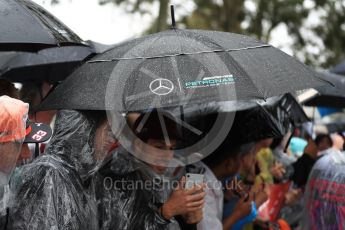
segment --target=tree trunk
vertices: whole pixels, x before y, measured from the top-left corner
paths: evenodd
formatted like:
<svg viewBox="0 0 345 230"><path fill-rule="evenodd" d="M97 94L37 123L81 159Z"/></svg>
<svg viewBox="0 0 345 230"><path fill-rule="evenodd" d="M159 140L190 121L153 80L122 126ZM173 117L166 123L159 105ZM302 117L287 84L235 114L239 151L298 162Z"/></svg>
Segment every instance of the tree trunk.
<svg viewBox="0 0 345 230"><path fill-rule="evenodd" d="M154 32L159 32L167 29L167 25L168 11L169 0L160 0L159 3L159 14L157 19L156 20L156 27Z"/></svg>
<svg viewBox="0 0 345 230"><path fill-rule="evenodd" d="M223 13L222 17L224 21L223 22L223 30L226 31L230 32L241 33L242 31L241 25L244 13L244 0L223 0Z"/></svg>

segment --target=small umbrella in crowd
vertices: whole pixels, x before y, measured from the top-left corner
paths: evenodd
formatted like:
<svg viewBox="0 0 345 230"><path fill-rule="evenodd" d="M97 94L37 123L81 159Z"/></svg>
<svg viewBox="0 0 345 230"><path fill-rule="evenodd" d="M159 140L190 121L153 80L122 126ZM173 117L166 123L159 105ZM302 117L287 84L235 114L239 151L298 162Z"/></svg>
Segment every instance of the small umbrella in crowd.
<svg viewBox="0 0 345 230"><path fill-rule="evenodd" d="M316 87L317 93L313 94L313 95L302 102L304 105L309 106L333 107L336 108L345 108L345 77L335 74L327 72L325 72L322 77L323 79L328 81L332 83L332 85L326 85L318 87Z"/></svg>
<svg viewBox="0 0 345 230"><path fill-rule="evenodd" d="M314 129L319 131L322 132L331 133L344 132L345 130L345 120L341 120L339 121L330 121L326 122L320 121L322 122L317 122Z"/></svg>
<svg viewBox="0 0 345 230"><path fill-rule="evenodd" d="M231 136L230 140L236 141L236 143L247 143L268 138L282 138L287 132L309 120L301 107L291 94L287 94L282 96L269 98L266 102L255 102L251 99L251 103L246 103L245 106L233 108L234 104L230 102L200 105L200 106L187 109L184 115L186 121L192 128L183 129L182 133L185 134L186 146L190 146L188 150L179 154L179 159L183 161L184 157L189 160L193 154L189 154L195 152L194 157L209 155L206 153L215 143L216 147L220 138L228 138L220 136L224 133ZM201 135L195 135L194 128L201 132ZM226 120L231 119L230 125ZM226 128L227 124L231 127Z"/></svg>
<svg viewBox="0 0 345 230"><path fill-rule="evenodd" d="M70 45L87 45L77 35L43 8L31 1L25 0L0 0L0 51L27 51L34 52L45 48Z"/></svg>
<svg viewBox="0 0 345 230"><path fill-rule="evenodd" d="M309 119L301 106L290 93L288 93L282 96L278 96L269 98L265 101L252 100L248 102L243 101L237 103L238 107L234 107L234 104L230 102L221 103L210 105L210 104L198 106L192 113L190 109L186 110L185 117L198 117L202 115L239 112L236 116L236 119L240 122L234 122L234 125L238 124L239 133L243 134L243 138L249 137L251 141L260 139L258 135L262 134L266 137L279 137L291 130L292 126L296 127L304 123L309 121ZM247 133L247 134L241 133L243 131ZM244 128L248 126L251 128Z"/></svg>

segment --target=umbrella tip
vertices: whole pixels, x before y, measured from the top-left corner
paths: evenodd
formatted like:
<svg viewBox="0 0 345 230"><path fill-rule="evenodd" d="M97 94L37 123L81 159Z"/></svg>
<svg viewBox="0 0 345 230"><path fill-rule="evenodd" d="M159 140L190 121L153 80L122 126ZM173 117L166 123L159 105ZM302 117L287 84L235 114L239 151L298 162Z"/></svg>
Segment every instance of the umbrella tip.
<svg viewBox="0 0 345 230"><path fill-rule="evenodd" d="M175 16L174 9L174 5L170 5L171 17L172 29L175 29L176 27Z"/></svg>

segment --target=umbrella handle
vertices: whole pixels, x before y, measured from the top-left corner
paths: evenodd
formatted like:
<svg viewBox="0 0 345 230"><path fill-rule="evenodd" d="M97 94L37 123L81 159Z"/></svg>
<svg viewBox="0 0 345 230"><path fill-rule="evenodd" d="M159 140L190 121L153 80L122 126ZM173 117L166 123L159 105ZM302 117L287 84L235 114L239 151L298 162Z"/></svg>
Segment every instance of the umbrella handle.
<svg viewBox="0 0 345 230"><path fill-rule="evenodd" d="M285 147L284 148L284 152L287 152L287 150L291 141L291 139L292 139L296 128L293 128L292 132L287 142Z"/></svg>

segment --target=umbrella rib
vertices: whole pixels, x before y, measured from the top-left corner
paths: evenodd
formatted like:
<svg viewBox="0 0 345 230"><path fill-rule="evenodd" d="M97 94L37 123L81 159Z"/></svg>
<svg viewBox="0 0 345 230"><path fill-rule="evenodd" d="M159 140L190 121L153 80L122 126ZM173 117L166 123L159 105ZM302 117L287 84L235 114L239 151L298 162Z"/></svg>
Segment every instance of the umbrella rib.
<svg viewBox="0 0 345 230"><path fill-rule="evenodd" d="M179 82L180 74L178 70L177 63L176 64L176 59L173 57L170 58L173 69L174 75L176 78L178 82ZM181 87L179 83L179 86L179 87L182 92Z"/></svg>
<svg viewBox="0 0 345 230"><path fill-rule="evenodd" d="M140 68L140 72L141 72L154 79L155 81L155 79L159 79L160 77L156 75L156 74L149 70L143 67Z"/></svg>
<svg viewBox="0 0 345 230"><path fill-rule="evenodd" d="M175 118L175 122L179 124L185 128L189 130L197 135L199 135L199 136L203 134L204 133L200 130L192 126L186 122L178 118Z"/></svg>
<svg viewBox="0 0 345 230"><path fill-rule="evenodd" d="M212 53L216 53L229 52L247 50L261 48L271 47L271 45L258 45L260 46L255 46L243 48L234 49L218 50L203 51L187 53L168 54L162 55L151 56L135 57L118 57L110 59L104 59L88 61L88 63L108 62L123 60L129 60L148 59L152 59L169 57L173 57L185 55L194 55Z"/></svg>
<svg viewBox="0 0 345 230"><path fill-rule="evenodd" d="M170 143L169 136L167 130L166 125L164 121L163 115L160 113L160 109L157 109L157 111L160 123L161 123L161 128L163 132L164 140L165 138L165 142L169 147Z"/></svg>

